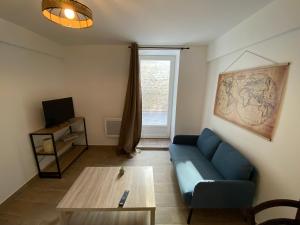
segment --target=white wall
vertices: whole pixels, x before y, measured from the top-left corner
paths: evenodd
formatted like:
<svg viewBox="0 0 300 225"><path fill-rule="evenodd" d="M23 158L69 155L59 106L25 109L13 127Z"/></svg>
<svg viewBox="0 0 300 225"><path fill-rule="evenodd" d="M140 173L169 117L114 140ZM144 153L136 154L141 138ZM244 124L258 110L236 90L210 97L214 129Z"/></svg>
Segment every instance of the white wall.
<svg viewBox="0 0 300 225"><path fill-rule="evenodd" d="M202 126L202 119L204 107L204 99L206 83L206 70L207 46L191 46L189 50L181 51L180 59L179 74L177 92L176 118L175 129L175 134L199 134Z"/></svg>
<svg viewBox="0 0 300 225"><path fill-rule="evenodd" d="M67 87L74 99L75 110L77 115L81 115L86 117L89 144L94 145L116 145L118 141L116 138L110 138L105 136L104 129L104 117L114 117L121 118L123 110L129 70L130 51L127 45L97 45L95 46L88 46L66 47L65 58L67 81ZM180 58L180 70L179 74L176 113L176 133L187 134L200 132L203 107L205 83L206 71L206 54L207 50L205 46L195 46L188 50L182 51ZM185 99L193 99L188 101Z"/></svg>
<svg viewBox="0 0 300 225"><path fill-rule="evenodd" d="M209 46L210 58L208 65L208 75L205 114L203 122L203 127L207 126L213 129L223 138L230 143L235 146L249 158L258 170L259 176L256 203L271 199L282 198L289 198L298 200L300 196L299 188L300 186L300 166L299 162L300 154L299 148L300 130L300 106L299 102L300 96L300 53L299 49L300 43L300 19L298 18L300 14L300 1L296 0L286 0L288 1L277 0L234 28L234 29L215 41ZM224 71L245 49L247 49L278 62L291 62L287 85L283 100L278 122L272 142L267 141L251 132L241 128L220 118L213 115L213 109L214 105L218 74ZM271 64L270 62L249 54L247 54L236 63L229 70L233 70ZM289 25L293 24L293 28L288 31L286 29L287 25L286 20ZM288 213L293 212L289 210L285 211L282 210L275 213ZM270 31L262 34L262 26ZM276 30L270 30L270 27L276 27ZM275 215L274 211L269 211L269 213Z"/></svg>
<svg viewBox="0 0 300 225"><path fill-rule="evenodd" d="M0 100L1 104L0 117L0 141L1 145L0 152L0 178L1 182L0 197L0 203L2 202L17 190L36 174L36 167L29 138L29 133L45 125L42 112L41 101L45 99L56 98L64 96L62 73L63 75L63 64L62 59L58 58L53 52L47 51L47 47L54 49L61 49L58 45L18 26L0 19L0 30L5 31L1 33L0 50ZM10 38L14 41L10 44ZM40 48L41 44L45 47Z"/></svg>
<svg viewBox="0 0 300 225"><path fill-rule="evenodd" d="M7 21L0 18L0 26L1 30L0 43L7 44L14 46L20 47L25 49L33 51L60 58L63 56L63 48L61 48L61 46L56 43L45 38L20 26L19 26Z"/></svg>
<svg viewBox="0 0 300 225"><path fill-rule="evenodd" d="M114 117L121 118L123 111L129 71L130 51L127 45L98 45L96 46L87 46L67 47L65 61L67 81L66 86L73 97L75 110L76 115L86 116L87 133L90 145L114 145L118 143L118 138L109 138L104 135L104 117Z"/></svg>
<svg viewBox="0 0 300 225"><path fill-rule="evenodd" d="M266 40L271 39L279 35L299 28L299 24L300 18L299 10L300 0L276 0L266 6L234 28L214 41L209 47L208 52L208 59L211 60L217 57L219 57L244 48L251 45L260 43L262 41Z"/></svg>

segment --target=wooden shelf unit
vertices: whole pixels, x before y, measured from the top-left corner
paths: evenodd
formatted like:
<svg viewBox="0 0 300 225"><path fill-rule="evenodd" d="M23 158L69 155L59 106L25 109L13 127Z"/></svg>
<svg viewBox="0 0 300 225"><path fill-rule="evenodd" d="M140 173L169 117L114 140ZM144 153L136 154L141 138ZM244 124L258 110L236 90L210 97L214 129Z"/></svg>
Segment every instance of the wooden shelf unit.
<svg viewBox="0 0 300 225"><path fill-rule="evenodd" d="M76 117L66 122L53 127L40 129L34 132L30 133L30 138L40 178L61 178L64 171L88 148L88 143L86 131L85 117ZM36 139L38 137L42 137L46 137L51 138L53 146L53 152L45 152L41 144L37 146ZM71 140L64 141L63 138L67 136L63 135L59 137L55 137L57 133L65 131L64 130L68 132L68 134L76 134L77 137L75 137ZM44 159L51 156L54 160L50 160L42 169L41 162ZM80 122L83 128L83 129L79 131L73 131L74 126L79 124ZM79 140L81 140L84 139L84 144L82 145L74 144ZM38 142L42 142L41 138ZM45 157L43 158L40 160L41 157Z"/></svg>
<svg viewBox="0 0 300 225"><path fill-rule="evenodd" d="M73 161L78 158L80 154L84 151L86 147L84 146L72 146L74 147L64 153L59 157L59 163L61 172L64 172ZM44 170L46 172L54 172L57 167L57 166L55 162L52 162L51 164L47 166Z"/></svg>

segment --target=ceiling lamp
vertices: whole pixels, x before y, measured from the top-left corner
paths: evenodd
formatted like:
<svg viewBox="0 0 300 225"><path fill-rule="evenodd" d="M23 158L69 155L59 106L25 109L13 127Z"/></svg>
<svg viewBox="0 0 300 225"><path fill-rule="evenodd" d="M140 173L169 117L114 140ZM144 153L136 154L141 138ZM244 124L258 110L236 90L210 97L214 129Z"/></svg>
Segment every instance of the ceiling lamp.
<svg viewBox="0 0 300 225"><path fill-rule="evenodd" d="M84 28L91 27L93 23L92 12L88 7L81 3L74 0L42 0L42 12L45 17L51 21L66 27L75 28Z"/></svg>

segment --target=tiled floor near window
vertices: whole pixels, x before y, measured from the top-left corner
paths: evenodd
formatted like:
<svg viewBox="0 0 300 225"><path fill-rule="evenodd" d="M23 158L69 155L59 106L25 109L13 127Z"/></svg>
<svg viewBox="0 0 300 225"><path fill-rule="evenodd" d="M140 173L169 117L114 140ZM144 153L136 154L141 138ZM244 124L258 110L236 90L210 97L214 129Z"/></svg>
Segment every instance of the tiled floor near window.
<svg viewBox="0 0 300 225"><path fill-rule="evenodd" d="M168 151L143 151L131 159L121 156L117 156L113 148L92 147L81 156L64 174L63 179L42 179L36 178L25 188L13 195L10 199L0 206L0 225L59 225L59 215L55 208L57 204L80 173L85 166L143 166L153 166L154 170L155 189L157 206L156 217L156 224L186 224L188 210L183 202L182 202L173 168L169 160L169 155ZM74 214L69 225L143 225L149 224L149 216L142 212L118 213L105 212L107 213L97 213L82 213ZM245 225L239 211L231 210L195 210L191 224L204 225Z"/></svg>
<svg viewBox="0 0 300 225"><path fill-rule="evenodd" d="M137 149L146 150L168 150L170 143L170 139L165 139L161 138L157 139L153 138L142 138L138 144Z"/></svg>

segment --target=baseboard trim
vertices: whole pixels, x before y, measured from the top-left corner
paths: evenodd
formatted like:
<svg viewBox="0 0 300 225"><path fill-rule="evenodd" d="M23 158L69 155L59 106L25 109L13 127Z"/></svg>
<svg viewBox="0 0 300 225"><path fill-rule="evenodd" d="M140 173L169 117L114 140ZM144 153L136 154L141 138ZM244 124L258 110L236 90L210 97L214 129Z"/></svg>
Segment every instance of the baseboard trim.
<svg viewBox="0 0 300 225"><path fill-rule="evenodd" d="M118 146L116 145L89 145L89 148L87 149L92 150L102 150L106 149L105 150L109 149L113 149L113 150L117 149Z"/></svg>

